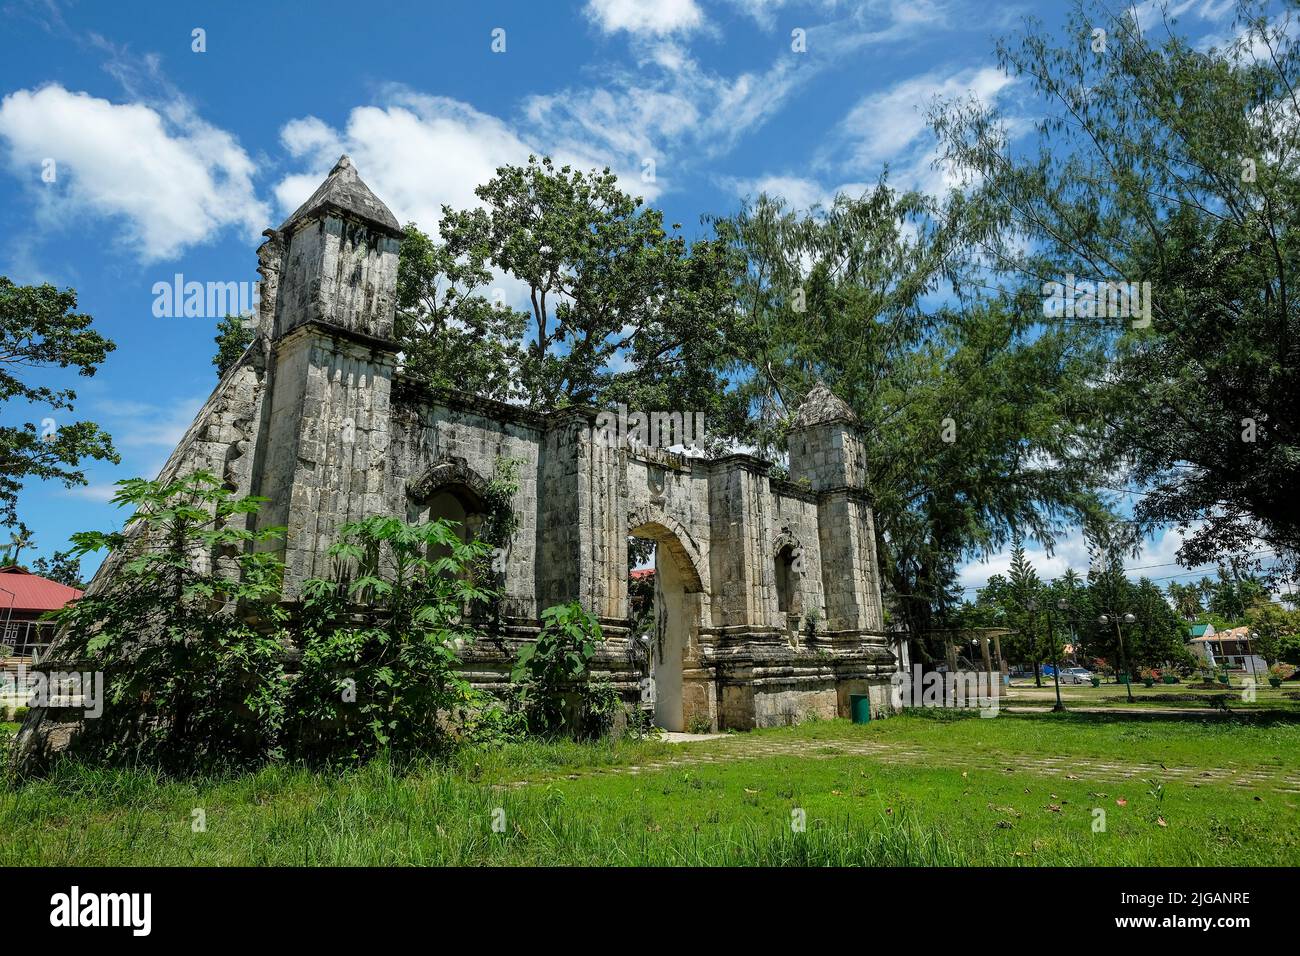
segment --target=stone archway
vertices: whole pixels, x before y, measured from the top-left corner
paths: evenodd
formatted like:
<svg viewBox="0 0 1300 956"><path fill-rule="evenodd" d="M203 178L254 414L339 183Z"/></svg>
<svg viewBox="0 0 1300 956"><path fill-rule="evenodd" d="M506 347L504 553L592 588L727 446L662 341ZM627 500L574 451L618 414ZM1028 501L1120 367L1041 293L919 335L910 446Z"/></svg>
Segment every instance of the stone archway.
<svg viewBox="0 0 1300 956"><path fill-rule="evenodd" d="M705 589L699 567L699 548L680 523L654 508L639 508L629 514L628 532L630 536L652 540L655 544L655 574L653 627L649 636L650 672L654 694L655 724L671 731L687 731L697 714L714 726L710 704L713 697L707 680L701 680L699 632L702 618Z"/></svg>
<svg viewBox="0 0 1300 956"><path fill-rule="evenodd" d="M681 523L658 508L644 505L629 512L627 523L627 535L650 539L666 548L678 563L684 576L684 585L689 593L703 592L705 588L701 568L705 567L705 557L698 544Z"/></svg>
<svg viewBox="0 0 1300 956"><path fill-rule="evenodd" d="M464 543L476 538L487 515L489 492L488 481L464 460L457 458L446 458L426 469L419 478L408 483L408 520L428 520L447 519L455 524L458 535Z"/></svg>
<svg viewBox="0 0 1300 956"><path fill-rule="evenodd" d="M484 503L489 496L489 482L463 459L454 457L447 457L429 467L416 479L408 482L408 498L413 502L427 503L430 497L440 489L450 487L462 489L469 495Z"/></svg>

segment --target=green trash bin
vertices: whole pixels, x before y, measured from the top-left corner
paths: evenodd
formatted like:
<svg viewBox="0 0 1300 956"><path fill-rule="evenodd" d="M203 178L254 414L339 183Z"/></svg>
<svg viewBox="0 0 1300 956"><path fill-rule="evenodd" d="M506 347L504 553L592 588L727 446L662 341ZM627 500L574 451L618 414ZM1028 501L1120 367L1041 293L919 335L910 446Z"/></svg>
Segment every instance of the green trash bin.
<svg viewBox="0 0 1300 956"><path fill-rule="evenodd" d="M870 698L866 695L851 695L849 697L850 710L852 722L856 724L864 724L869 722L871 718L870 707Z"/></svg>

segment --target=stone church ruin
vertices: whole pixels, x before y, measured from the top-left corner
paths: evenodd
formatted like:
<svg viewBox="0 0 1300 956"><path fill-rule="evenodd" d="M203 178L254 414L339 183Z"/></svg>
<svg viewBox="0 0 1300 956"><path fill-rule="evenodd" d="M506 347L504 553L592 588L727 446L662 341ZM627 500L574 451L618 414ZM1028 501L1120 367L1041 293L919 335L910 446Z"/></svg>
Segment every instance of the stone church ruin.
<svg viewBox="0 0 1300 956"><path fill-rule="evenodd" d="M313 195L258 249L261 289L254 342L220 382L163 468L163 480L204 469L220 476L236 493L269 499L250 521L260 527L283 526L284 598L292 600L305 580L330 573L327 551L342 524L380 513L415 521L450 518L472 532L483 518L489 483L501 460L514 460L519 476L513 537L498 553L500 620L462 655L467 676L478 686L504 688L518 647L535 636L544 607L575 600L599 619L607 639L593 666L632 701L652 685L656 723L666 728L744 729L790 722L806 715L849 716L849 695L869 695L872 714L888 711L896 656L884 628L873 519L863 488L863 448L849 407L820 384L798 410L789 439L789 481L773 476L770 463L742 453L711 460L670 453L648 444L607 440L595 409L538 410L432 389L402 371L394 331L400 226L344 156ZM629 602L629 536L654 540L656 557L654 626L648 635L633 633ZM110 559L98 577L113 573Z"/></svg>

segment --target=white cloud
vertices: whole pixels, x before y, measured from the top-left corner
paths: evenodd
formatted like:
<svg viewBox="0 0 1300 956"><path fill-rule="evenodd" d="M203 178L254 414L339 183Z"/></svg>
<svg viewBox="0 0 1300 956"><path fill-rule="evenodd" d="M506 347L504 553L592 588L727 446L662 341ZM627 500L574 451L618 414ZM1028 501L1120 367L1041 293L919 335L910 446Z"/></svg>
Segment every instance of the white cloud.
<svg viewBox="0 0 1300 956"><path fill-rule="evenodd" d="M673 33L686 33L702 25L704 17L694 0L590 0L585 8L586 16L605 33L610 34L623 31L636 35L662 36Z"/></svg>
<svg viewBox="0 0 1300 956"><path fill-rule="evenodd" d="M105 419L107 429L113 436L115 444L123 449L163 448L169 451L179 444L206 399L207 395L179 400L162 405L130 400L99 399L95 404L96 411Z"/></svg>
<svg viewBox="0 0 1300 956"><path fill-rule="evenodd" d="M833 55L813 60L791 53L778 53L765 69L724 76L707 69L682 46L666 41L643 45L633 66L612 69L609 80L599 88L567 88L551 94L533 96L524 102L524 113L531 127L569 153L601 160L599 164L640 173L647 159L655 162L655 180L637 188L650 199L665 189L683 165L729 153L748 134L761 126L790 101L792 94L832 61Z"/></svg>
<svg viewBox="0 0 1300 956"><path fill-rule="evenodd" d="M995 101L1014 81L995 67L965 69L947 74L933 72L903 80L885 90L867 95L844 117L831 137L831 143L818 158L819 167L873 176L887 163L891 169L891 181L901 188L940 193L959 184L959 180L947 170L934 168L935 142L927 123L927 109L937 100L949 100L973 96L987 105Z"/></svg>
<svg viewBox="0 0 1300 956"><path fill-rule="evenodd" d="M771 29L775 24L775 12L786 6L787 0L729 0L730 4L749 16L765 29Z"/></svg>
<svg viewBox="0 0 1300 956"><path fill-rule="evenodd" d="M843 194L858 197L871 188L870 184L860 182L844 183L829 190L816 180L796 175L766 175L748 179L724 179L722 184L729 188L738 196L755 198L760 194L784 198L791 210L806 211L816 205L826 209L832 204L836 195Z"/></svg>
<svg viewBox="0 0 1300 956"><path fill-rule="evenodd" d="M113 483L92 483L84 486L74 486L60 491L68 497L73 497L99 503L108 503L119 490Z"/></svg>
<svg viewBox="0 0 1300 956"><path fill-rule="evenodd" d="M1221 21L1231 16L1237 7L1237 0L1182 0L1176 3L1169 0L1144 0L1128 4L1124 9L1132 13L1137 19L1140 31L1144 34L1163 23L1166 17L1172 20L1188 15L1211 22Z"/></svg>
<svg viewBox="0 0 1300 956"><path fill-rule="evenodd" d="M305 171L284 177L274 189L282 213L289 214L314 191L341 153L348 152L364 182L390 207L400 222L414 221L426 231L435 234L443 203L461 209L480 205L473 189L491 178L499 165L525 163L530 152L539 152L502 121L450 98L425 95L394 87L385 92L380 105L353 108L342 131L333 128L314 116L289 121L281 130L281 141L290 154L306 163Z"/></svg>
<svg viewBox="0 0 1300 956"><path fill-rule="evenodd" d="M255 166L231 134L200 120L184 102L174 102L161 111L139 102L119 104L51 84L36 90L21 89L0 100L0 137L8 147L8 162L13 172L32 185L42 223L47 227L72 226L87 216L101 216L122 222L125 242L143 263L172 258L191 246L208 241L227 226L241 226L252 238L266 225L267 207L256 198L252 182ZM47 159L55 161L55 182L43 183L40 174Z"/></svg>
<svg viewBox="0 0 1300 956"><path fill-rule="evenodd" d="M923 31L943 29L949 21L946 5L925 0L882 0L859 5L849 14L831 22L798 24L805 31L806 53L794 52L787 39L773 44L767 61L728 76L716 72L690 53L678 39L642 30L631 45L633 59L605 69L609 78L598 88L568 88L527 99L524 114L540 137L576 155L599 158L603 164L640 173L647 158L655 161L656 180L640 189L649 199L666 190L683 167L731 153L746 136L765 125L817 76L872 46L895 42ZM782 4L744 2L741 8L761 22ZM817 4L826 11L837 6L830 0Z"/></svg>

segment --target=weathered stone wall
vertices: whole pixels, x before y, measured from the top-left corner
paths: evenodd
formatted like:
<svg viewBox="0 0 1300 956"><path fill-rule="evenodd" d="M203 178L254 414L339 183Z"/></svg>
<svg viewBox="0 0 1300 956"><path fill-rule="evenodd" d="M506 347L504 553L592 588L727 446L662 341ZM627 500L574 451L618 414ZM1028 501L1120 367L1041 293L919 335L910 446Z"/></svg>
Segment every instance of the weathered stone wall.
<svg viewBox="0 0 1300 956"><path fill-rule="evenodd" d="M883 711L894 659L885 636L871 510L862 494L863 450L847 407L820 385L799 410L789 441L791 482L772 479L770 464L745 454L705 461L631 444L595 428L596 412L578 407L544 413L429 389L403 375L393 332L398 242L397 222L342 159L322 188L258 250L262 289L257 341L224 378L163 470L166 478L204 467L221 475L235 490L269 498L257 520L261 526L284 525L285 597L292 599L306 578L331 574L327 552L344 523L377 514L427 521L438 492L458 488L469 502L482 498L503 460L516 460L519 485L511 506L518 525L501 558L501 616L463 658L472 681L501 687L516 649L536 633L543 608L575 599L602 620L608 638L595 668L632 697L652 654L630 634L628 535L655 540L659 597L654 668L667 695L656 710L672 730L696 724L740 728L788 723L808 714L847 716L849 693L869 692ZM776 561L784 549L794 556L791 608L780 610Z"/></svg>
<svg viewBox="0 0 1300 956"><path fill-rule="evenodd" d="M393 404L387 511L413 522L431 518L427 497L443 481L463 482L471 488L485 487L507 459L516 461L519 488L512 506L518 523L516 534L504 550L504 589L502 613L508 617L535 619L539 614L539 536L541 467L545 430L539 417L503 403L438 395L412 380L399 378Z"/></svg>
<svg viewBox="0 0 1300 956"><path fill-rule="evenodd" d="M282 337L300 325L310 322L326 323L347 331L362 333L379 338L391 338L393 330L399 239L339 215L325 215L304 223L294 231L288 243L285 265L279 286L276 334Z"/></svg>

